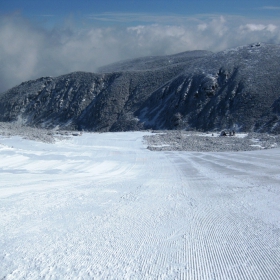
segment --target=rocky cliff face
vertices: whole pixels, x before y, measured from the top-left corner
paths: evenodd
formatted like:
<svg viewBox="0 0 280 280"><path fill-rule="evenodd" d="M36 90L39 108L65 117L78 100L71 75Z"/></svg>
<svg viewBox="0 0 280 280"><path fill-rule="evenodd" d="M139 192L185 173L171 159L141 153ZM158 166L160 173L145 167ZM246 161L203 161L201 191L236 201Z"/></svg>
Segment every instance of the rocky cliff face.
<svg viewBox="0 0 280 280"><path fill-rule="evenodd" d="M149 128L158 129L193 129L208 130L233 129L243 131L280 132L280 45L255 44L229 50L215 54L201 51L184 53L171 56L142 58L135 60L123 62L104 67L97 74L80 72L73 73L55 78L46 77L24 83L0 95L0 121L12 121L21 122L26 125L52 128L57 127L77 130L106 131L115 131L145 129Z"/></svg>

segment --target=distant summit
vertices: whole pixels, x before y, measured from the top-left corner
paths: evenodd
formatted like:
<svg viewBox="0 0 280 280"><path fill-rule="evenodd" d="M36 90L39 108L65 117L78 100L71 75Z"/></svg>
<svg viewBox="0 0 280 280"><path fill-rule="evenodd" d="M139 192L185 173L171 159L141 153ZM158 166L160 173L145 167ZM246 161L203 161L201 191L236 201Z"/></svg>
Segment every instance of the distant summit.
<svg viewBox="0 0 280 280"><path fill-rule="evenodd" d="M202 51L192 51L169 56L147 57L124 61L100 68L99 73L77 72L54 78L46 77L23 83L0 95L0 121L11 122L19 122L25 125L53 128L57 127L65 129L99 131L119 131L149 129L187 129L212 130L233 129L237 131L252 131L280 133L280 46L262 43L256 43L216 53Z"/></svg>
<svg viewBox="0 0 280 280"><path fill-rule="evenodd" d="M206 51L196 50L198 51L189 51L173 55L159 56L152 56L139 58L128 60L123 61L115 63L99 68L97 71L103 73L125 71L141 71L157 69L163 67L167 67L171 65L190 62L192 60L212 54L212 52Z"/></svg>

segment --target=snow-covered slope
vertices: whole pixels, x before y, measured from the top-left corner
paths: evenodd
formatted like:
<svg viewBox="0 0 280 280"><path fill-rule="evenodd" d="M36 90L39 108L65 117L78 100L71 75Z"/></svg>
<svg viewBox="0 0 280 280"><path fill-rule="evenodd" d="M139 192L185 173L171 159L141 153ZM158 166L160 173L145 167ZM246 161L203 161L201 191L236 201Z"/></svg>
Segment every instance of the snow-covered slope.
<svg viewBox="0 0 280 280"><path fill-rule="evenodd" d="M0 138L0 269L0 279L208 279L269 279L276 280L280 278L280 210L279 206L280 192L280 149L233 153L171 152L150 152L142 142L144 133L140 132L86 134L51 144L29 141L18 137Z"/></svg>
<svg viewBox="0 0 280 280"><path fill-rule="evenodd" d="M99 131L115 131L149 129L186 129L184 128L207 130L233 129L241 131L280 132L279 86L280 76L280 45L254 44L213 54L208 52L199 51L182 53L177 55L162 57L149 57L119 63L103 68L99 74L79 72L73 73L55 78L48 77L26 82L8 91L0 96L0 121L16 121L29 125L45 127L61 127L71 129Z"/></svg>
<svg viewBox="0 0 280 280"><path fill-rule="evenodd" d="M174 55L158 56L143 57L135 59L123 61L115 63L99 68L98 72L103 73L107 73L124 71L151 70L166 67L173 65L184 63L185 64L202 57L212 54L211 52L207 51L201 51L190 51L177 54Z"/></svg>
<svg viewBox="0 0 280 280"><path fill-rule="evenodd" d="M183 128L187 127L205 130L224 129L232 128L236 130L268 132L280 132L279 100L280 96L279 84L280 78L280 45L275 45L258 44L241 47L204 57L197 61L190 63L184 72L154 92L137 112L139 119L152 128L166 128L171 129L175 127Z"/></svg>

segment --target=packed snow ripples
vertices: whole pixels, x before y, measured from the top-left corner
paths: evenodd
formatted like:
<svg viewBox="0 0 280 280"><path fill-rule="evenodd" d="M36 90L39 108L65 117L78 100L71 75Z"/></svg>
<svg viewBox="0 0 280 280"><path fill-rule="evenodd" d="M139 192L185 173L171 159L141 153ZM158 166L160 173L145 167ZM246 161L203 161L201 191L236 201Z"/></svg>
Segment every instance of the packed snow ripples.
<svg viewBox="0 0 280 280"><path fill-rule="evenodd" d="M149 132L129 132L125 133L86 133L50 144L32 141L18 137L0 137L1 171L0 190L0 267L0 279L189 279L280 279L280 207L280 179L278 170L280 165L280 148L243 152L149 151L142 137Z"/></svg>

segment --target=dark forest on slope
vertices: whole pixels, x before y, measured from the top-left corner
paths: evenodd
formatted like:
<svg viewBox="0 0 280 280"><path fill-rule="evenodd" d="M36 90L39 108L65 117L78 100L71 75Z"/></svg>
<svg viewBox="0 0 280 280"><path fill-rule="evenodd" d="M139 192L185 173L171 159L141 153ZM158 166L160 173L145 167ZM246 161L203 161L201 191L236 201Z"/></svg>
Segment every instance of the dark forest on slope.
<svg viewBox="0 0 280 280"><path fill-rule="evenodd" d="M97 131L120 131L150 129L194 129L206 131L210 130L233 129L237 131L251 131L280 133L280 46L262 43L239 47L216 53L204 51L196 51L186 52L174 55L155 57L147 57L124 61L103 67L96 73L76 72L54 78L50 77L43 77L36 80L25 82L5 92L0 95L0 122L17 122L24 125L48 128L58 127L63 129Z"/></svg>

